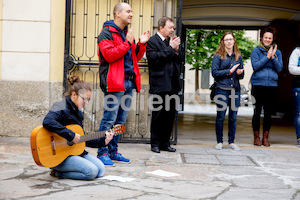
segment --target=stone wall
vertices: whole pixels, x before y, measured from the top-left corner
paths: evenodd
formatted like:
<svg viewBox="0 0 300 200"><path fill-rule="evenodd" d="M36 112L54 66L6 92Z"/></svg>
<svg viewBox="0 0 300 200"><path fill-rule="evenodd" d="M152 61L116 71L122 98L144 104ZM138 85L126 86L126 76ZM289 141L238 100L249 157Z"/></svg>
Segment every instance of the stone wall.
<svg viewBox="0 0 300 200"><path fill-rule="evenodd" d="M0 136L12 136L29 137L32 130L35 126L41 125L43 118L48 111L51 104L55 101L61 99L62 87L62 83L56 82L49 83L49 82L10 81L0 81L0 99L1 103L0 110L0 121L1 127L0 132Z"/></svg>
<svg viewBox="0 0 300 200"><path fill-rule="evenodd" d="M37 126L42 125L43 119L55 101L60 101L62 98L63 87L62 86L62 82L52 82L6 81L0 81L0 121L1 127L0 132L0 136L7 136L30 137L31 131ZM143 84L140 96L134 92L131 106L126 124L126 133L123 135L124 139L146 139L151 137L149 132L150 128L150 117L147 104L149 86ZM85 118L84 123L86 133L87 132L97 131L103 115L103 92L99 89L94 89L92 100L86 107L84 111Z"/></svg>

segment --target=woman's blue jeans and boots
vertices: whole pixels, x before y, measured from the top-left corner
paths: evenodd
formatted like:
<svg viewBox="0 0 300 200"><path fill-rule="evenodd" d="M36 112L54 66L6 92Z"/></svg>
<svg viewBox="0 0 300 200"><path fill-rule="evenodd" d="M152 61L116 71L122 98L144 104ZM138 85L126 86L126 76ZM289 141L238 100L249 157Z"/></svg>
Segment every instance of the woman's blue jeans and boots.
<svg viewBox="0 0 300 200"><path fill-rule="evenodd" d="M104 110L103 117L100 124L99 131L103 131L107 130L112 129L114 125L119 124L125 124L130 108L134 86L133 81L125 79L125 91L109 93L105 93L104 100ZM118 143L120 135L118 135L113 137L113 138L107 146L108 147L102 147L98 149L98 158L106 165L110 165L114 166L114 162L112 160L120 161L125 162L130 162L130 160L122 156L118 151Z"/></svg>
<svg viewBox="0 0 300 200"><path fill-rule="evenodd" d="M217 143L223 143L223 125L225 118L227 108L229 108L228 137L228 144L233 144L234 142L236 130L236 120L237 116L238 108L240 105L240 91L229 90L225 90L217 88L216 91L215 101L217 106L217 114L215 126L216 132ZM234 94L233 98L231 95L231 91L235 91L232 94Z"/></svg>

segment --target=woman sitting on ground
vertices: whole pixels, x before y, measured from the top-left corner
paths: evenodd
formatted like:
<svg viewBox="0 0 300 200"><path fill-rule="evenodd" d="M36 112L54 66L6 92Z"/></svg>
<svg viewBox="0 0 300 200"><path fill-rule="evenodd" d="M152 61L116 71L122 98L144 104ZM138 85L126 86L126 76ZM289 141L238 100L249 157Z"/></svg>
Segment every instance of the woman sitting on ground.
<svg viewBox="0 0 300 200"><path fill-rule="evenodd" d="M49 112L45 117L43 121L43 126L50 131L55 133L64 138L68 141L74 142L75 144L79 142L81 135L65 127L67 125L73 124L77 124L83 127L83 115L81 109L87 104L88 104L92 94L92 91L88 83L81 81L78 76L68 76L69 86L69 92L67 97L61 102L56 102L53 106ZM51 175L56 177L83 180L91 180L95 178L103 176L105 171L105 167L103 163L95 156L91 154L86 151L84 151L81 155L77 156L70 156L66 158L63 162L56 166L52 168ZM107 145L113 137L113 132L106 132L106 137L103 137L98 144L92 145L100 147Z"/></svg>

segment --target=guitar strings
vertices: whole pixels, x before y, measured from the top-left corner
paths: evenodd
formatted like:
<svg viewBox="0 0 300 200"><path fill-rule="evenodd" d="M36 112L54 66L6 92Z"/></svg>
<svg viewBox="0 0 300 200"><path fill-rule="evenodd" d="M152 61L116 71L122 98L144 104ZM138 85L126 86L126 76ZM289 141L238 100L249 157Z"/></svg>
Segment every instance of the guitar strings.
<svg viewBox="0 0 300 200"><path fill-rule="evenodd" d="M78 143L84 142L95 139L103 137L105 137L105 132L107 131L101 131L99 132L93 132L82 135L80 141ZM63 138L61 139L55 139L54 142L55 148L59 148L71 146L67 143L69 142L65 139ZM39 148L47 148L52 147L51 141L48 145L39 146Z"/></svg>

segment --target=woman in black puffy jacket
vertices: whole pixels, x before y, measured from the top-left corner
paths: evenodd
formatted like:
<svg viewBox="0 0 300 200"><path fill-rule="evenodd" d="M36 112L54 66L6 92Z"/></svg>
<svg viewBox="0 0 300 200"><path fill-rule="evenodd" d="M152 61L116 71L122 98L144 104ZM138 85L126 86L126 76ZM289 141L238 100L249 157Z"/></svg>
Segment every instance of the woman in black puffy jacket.
<svg viewBox="0 0 300 200"><path fill-rule="evenodd" d="M90 86L86 83L80 80L78 76L68 76L69 84L69 94L62 102L58 102L54 103L54 104L49 112L45 117L43 121L43 126L50 131L55 133L64 138L68 141L75 143L75 144L79 142L81 135L65 127L67 126L65 125L76 124L80 125L83 129L83 115L81 110L85 105L89 103L92 93ZM66 158L63 162L56 166L52 168L51 175L56 177L83 180L91 180L97 177L102 177L105 171L105 167L103 163L95 156L91 154L86 151L84 151L81 155L77 156L70 156ZM104 137L98 140L97 144L92 144L88 146L100 147L104 146L109 143L113 136L113 132L106 132L106 138Z"/></svg>

